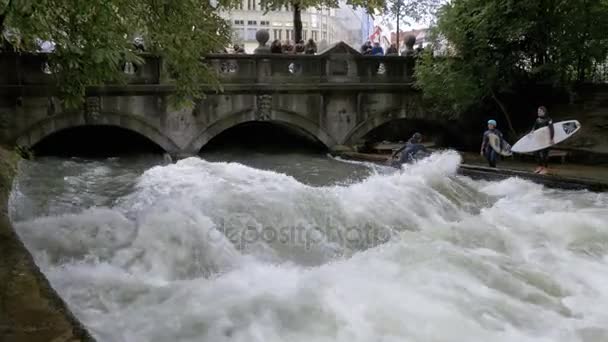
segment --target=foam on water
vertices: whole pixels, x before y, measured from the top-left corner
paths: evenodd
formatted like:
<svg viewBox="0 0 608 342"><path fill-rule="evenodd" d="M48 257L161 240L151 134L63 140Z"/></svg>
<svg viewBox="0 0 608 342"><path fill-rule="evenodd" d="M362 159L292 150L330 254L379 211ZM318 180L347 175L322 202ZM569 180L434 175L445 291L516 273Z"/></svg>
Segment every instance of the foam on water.
<svg viewBox="0 0 608 342"><path fill-rule="evenodd" d="M443 152L394 173L378 172L359 182L345 186L312 187L288 175L254 169L235 163L212 163L194 157L171 165L151 168L141 175L132 191L106 207L84 208L79 212L20 220L15 226L53 284L100 341L574 341L608 341L608 195L550 190L520 179L481 183L454 175L461 159L455 152ZM25 201L28 197L17 189L12 202Z"/></svg>

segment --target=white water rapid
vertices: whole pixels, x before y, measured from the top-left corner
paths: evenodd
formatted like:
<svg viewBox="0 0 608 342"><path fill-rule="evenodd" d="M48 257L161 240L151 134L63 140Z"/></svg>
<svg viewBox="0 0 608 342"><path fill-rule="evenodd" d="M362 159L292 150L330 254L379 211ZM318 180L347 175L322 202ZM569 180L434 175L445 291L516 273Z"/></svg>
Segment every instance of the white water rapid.
<svg viewBox="0 0 608 342"><path fill-rule="evenodd" d="M56 289L100 342L242 341L277 342L341 341L424 342L499 341L520 342L608 342L608 194L551 190L520 179L491 182L475 181L455 175L460 158L455 152L443 152L396 172L373 172L359 180L321 186L307 185L288 175L233 163L211 162L195 157L141 171L114 168L113 160L82 166L71 160L57 162L65 169L52 175L52 164L30 165L17 182L12 198L15 227ZM36 174L49 173L44 184L37 184Z"/></svg>

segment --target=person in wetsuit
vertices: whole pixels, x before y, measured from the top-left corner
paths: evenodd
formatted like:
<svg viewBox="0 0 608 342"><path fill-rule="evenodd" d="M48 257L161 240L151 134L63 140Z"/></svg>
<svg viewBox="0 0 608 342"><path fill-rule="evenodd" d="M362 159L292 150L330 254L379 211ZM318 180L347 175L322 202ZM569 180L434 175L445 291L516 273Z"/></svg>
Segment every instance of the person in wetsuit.
<svg viewBox="0 0 608 342"><path fill-rule="evenodd" d="M422 139L422 135L420 133L416 132L404 145L393 153L390 160L393 167L398 167L405 163L410 163L416 160L416 155L421 152L428 155L428 151L425 146L421 144ZM396 158L400 153L400 157L398 159Z"/></svg>
<svg viewBox="0 0 608 342"><path fill-rule="evenodd" d="M550 143L553 144L554 134L553 120L548 116L548 113L546 107L540 106L537 112L538 116L531 131L534 131L543 127L549 127ZM535 152L536 160L537 158L538 166L534 172L541 174L547 174L549 152L550 148L547 148L542 150Z"/></svg>
<svg viewBox="0 0 608 342"><path fill-rule="evenodd" d="M490 134L494 134L500 138L501 145L503 140L503 134L496 128L498 123L494 120L489 120L487 123L489 129L484 132L483 137L480 154L486 158L489 164L489 166L495 168L499 159L499 154L494 150L490 144L489 137Z"/></svg>

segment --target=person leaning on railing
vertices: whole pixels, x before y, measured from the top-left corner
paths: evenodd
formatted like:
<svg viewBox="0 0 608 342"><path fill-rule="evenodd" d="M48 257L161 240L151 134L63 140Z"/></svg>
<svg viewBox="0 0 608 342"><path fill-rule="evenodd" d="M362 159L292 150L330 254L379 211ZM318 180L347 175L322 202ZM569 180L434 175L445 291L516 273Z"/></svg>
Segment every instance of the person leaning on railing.
<svg viewBox="0 0 608 342"><path fill-rule="evenodd" d="M283 53L281 43L278 39L275 39L272 43L270 47L270 52L273 53Z"/></svg>
<svg viewBox="0 0 608 342"><path fill-rule="evenodd" d="M317 46L313 39L309 39L305 46L305 54L316 54L317 52Z"/></svg>
<svg viewBox="0 0 608 342"><path fill-rule="evenodd" d="M303 40L300 40L295 46L295 53L298 54L304 54L305 52L305 45Z"/></svg>

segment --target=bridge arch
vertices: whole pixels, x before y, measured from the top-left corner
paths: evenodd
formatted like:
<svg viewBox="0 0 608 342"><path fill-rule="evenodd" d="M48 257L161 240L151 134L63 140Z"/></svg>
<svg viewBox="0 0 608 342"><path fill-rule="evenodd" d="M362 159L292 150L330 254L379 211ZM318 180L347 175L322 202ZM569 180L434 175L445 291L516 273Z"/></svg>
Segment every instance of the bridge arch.
<svg viewBox="0 0 608 342"><path fill-rule="evenodd" d="M188 146L187 151L193 153L197 153L210 141L221 133L229 129L238 125L250 122L264 122L280 124L300 130L322 143L325 147L330 148L337 145L336 141L326 132L315 123L301 115L293 112L282 110L272 110L271 118L267 120L259 120L251 109L246 109L226 116L210 125L197 136Z"/></svg>
<svg viewBox="0 0 608 342"><path fill-rule="evenodd" d="M46 118L29 127L24 133L17 137L16 142L18 146L29 147L33 147L47 137L66 129L81 127L102 126L108 126L122 128L136 133L146 138L164 150L165 152L174 153L179 151L179 147L169 138L164 135L157 127L136 116L123 113L107 112L98 113L97 119L89 118L83 112L67 112Z"/></svg>
<svg viewBox="0 0 608 342"><path fill-rule="evenodd" d="M351 130L346 136L343 144L352 146L358 143L367 135L374 130L388 123L395 121L408 120L424 122L438 126L447 126L441 122L442 119L435 114L418 111L412 113L400 107L395 107L370 117L360 123Z"/></svg>

